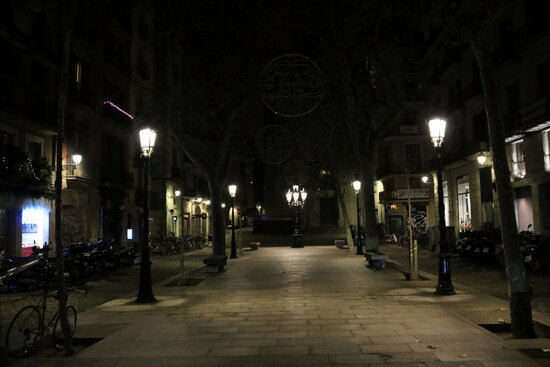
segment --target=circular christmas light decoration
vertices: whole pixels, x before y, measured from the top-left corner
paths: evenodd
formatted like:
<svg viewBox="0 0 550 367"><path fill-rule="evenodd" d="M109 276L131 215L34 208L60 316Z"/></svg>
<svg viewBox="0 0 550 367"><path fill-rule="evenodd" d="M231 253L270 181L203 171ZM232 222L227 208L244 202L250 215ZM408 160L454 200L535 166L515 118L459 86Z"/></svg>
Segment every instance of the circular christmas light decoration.
<svg viewBox="0 0 550 367"><path fill-rule="evenodd" d="M293 138L289 131L284 127L277 125L268 125L261 129L255 136L255 144L258 157L265 163L270 164L280 164L289 158L293 150Z"/></svg>
<svg viewBox="0 0 550 367"><path fill-rule="evenodd" d="M306 115L315 109L319 104L323 96L324 86L324 76L317 64L307 57L299 54L284 54L273 59L266 65L260 77L259 86L262 99L266 106L276 114L286 117L296 117Z"/></svg>

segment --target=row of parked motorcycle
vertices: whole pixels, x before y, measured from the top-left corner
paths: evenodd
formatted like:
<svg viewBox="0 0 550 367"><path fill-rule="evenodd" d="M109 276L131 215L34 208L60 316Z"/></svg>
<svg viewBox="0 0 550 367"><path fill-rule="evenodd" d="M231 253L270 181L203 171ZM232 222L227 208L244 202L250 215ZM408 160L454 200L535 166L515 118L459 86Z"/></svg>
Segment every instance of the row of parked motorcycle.
<svg viewBox="0 0 550 367"><path fill-rule="evenodd" d="M463 258L467 258L486 263L493 263L503 268L505 267L504 249L500 235L500 231L496 230L487 232L476 230L470 230L461 233L460 237L456 242L456 246L455 251ZM526 269L535 274L542 274L550 272L550 237L534 233L529 225L527 230L519 232L520 246L522 256Z"/></svg>
<svg viewBox="0 0 550 367"><path fill-rule="evenodd" d="M139 249L137 244L131 243L124 246L119 246L113 241L101 241L86 243L73 243L64 248L63 253L65 277L67 281L76 283L92 279L103 275L109 270L124 266L130 266L139 263ZM14 257L0 256L0 285L4 291L15 292L29 290L36 286L35 280L48 262L55 262L55 256L47 256L51 246L45 243L43 247L33 246L32 255L24 257Z"/></svg>

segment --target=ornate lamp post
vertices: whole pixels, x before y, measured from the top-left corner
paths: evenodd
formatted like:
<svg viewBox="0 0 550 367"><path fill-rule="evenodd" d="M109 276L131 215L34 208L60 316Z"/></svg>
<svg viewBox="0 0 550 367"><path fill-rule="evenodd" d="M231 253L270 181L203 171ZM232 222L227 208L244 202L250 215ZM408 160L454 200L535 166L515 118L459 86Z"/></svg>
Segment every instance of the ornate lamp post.
<svg viewBox="0 0 550 367"><path fill-rule="evenodd" d="M231 249L230 258L237 258L236 246L235 235L235 218L234 214L235 204L235 198L237 189L237 185L229 185L228 187L229 193L232 198L231 215L232 215L231 224L232 222L231 243Z"/></svg>
<svg viewBox="0 0 550 367"><path fill-rule="evenodd" d="M356 242L356 255L363 255L362 243L361 236L361 232L360 227L361 229L360 212L360 203L359 194L361 186L361 181L355 180L352 184L356 194L357 219Z"/></svg>
<svg viewBox="0 0 550 367"><path fill-rule="evenodd" d="M157 132L150 128L144 128L139 131L140 144L144 161L144 190L143 213L143 228L141 253L139 291L135 303L148 303L157 302L152 290L151 269L151 263L149 251L149 192L149 162L155 143Z"/></svg>
<svg viewBox="0 0 550 367"><path fill-rule="evenodd" d="M294 207L295 211L294 230L292 236L293 240L292 245L293 248L298 248L303 247L301 240L302 235L301 230L299 209L303 208L308 194L307 193L304 188L300 190L298 185L293 185L291 189L293 190L289 189L285 196L289 207Z"/></svg>
<svg viewBox="0 0 550 367"><path fill-rule="evenodd" d="M437 183L438 197L439 219L439 230L440 234L439 245L439 259L438 282L435 294L440 295L455 295L454 287L452 286L449 253L449 245L446 236L445 209L443 199L442 168L442 150L441 146L444 139L446 123L444 119L435 118L429 121L430 136L435 148L437 168Z"/></svg>

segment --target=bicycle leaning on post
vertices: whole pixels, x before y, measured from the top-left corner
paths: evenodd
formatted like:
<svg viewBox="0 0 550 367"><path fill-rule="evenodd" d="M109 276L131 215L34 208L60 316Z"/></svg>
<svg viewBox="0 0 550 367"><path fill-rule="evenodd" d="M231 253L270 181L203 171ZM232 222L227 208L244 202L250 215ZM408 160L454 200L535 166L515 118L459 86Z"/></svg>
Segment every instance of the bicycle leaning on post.
<svg viewBox="0 0 550 367"><path fill-rule="evenodd" d="M57 310L48 320L46 315L47 305L47 298L58 298L54 295L50 295L49 281L53 276L55 269L55 264L48 262L47 250L41 259L43 262L42 273L38 281L43 289L42 295L39 301L36 305L29 305L24 307L13 317L8 328L6 340L6 344L10 356L15 357L21 357L29 353L32 349L42 338L51 336L54 348L58 350L64 350L64 343L59 314ZM77 312L75 307L71 305L67 305L67 314L72 336L75 332L77 320ZM67 290L79 292L87 294L87 290L80 290L73 288L67 288Z"/></svg>

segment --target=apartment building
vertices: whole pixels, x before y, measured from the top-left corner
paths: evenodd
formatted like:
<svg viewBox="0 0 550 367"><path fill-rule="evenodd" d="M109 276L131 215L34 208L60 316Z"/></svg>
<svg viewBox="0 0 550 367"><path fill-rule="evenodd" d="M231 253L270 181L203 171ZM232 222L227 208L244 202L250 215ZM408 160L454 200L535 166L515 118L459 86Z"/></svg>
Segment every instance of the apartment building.
<svg viewBox="0 0 550 367"><path fill-rule="evenodd" d="M514 195L516 221L520 231L530 229L538 233L548 232L550 225L550 213L548 207L550 196L550 173L548 136L550 125L549 83L550 79L550 7L549 1L525 2L516 1L509 12L503 13L493 24L489 38L491 42L491 52L499 78L503 114L505 123L507 149ZM499 226L498 204L487 125L483 92L476 60L469 46L452 35L449 25L442 24L438 25L428 15L425 25L425 35L430 44L424 58L425 71L430 93L423 112L426 119L435 114L445 116L448 121L443 157L444 162L443 185L447 224L458 232L470 229L487 229Z"/></svg>

